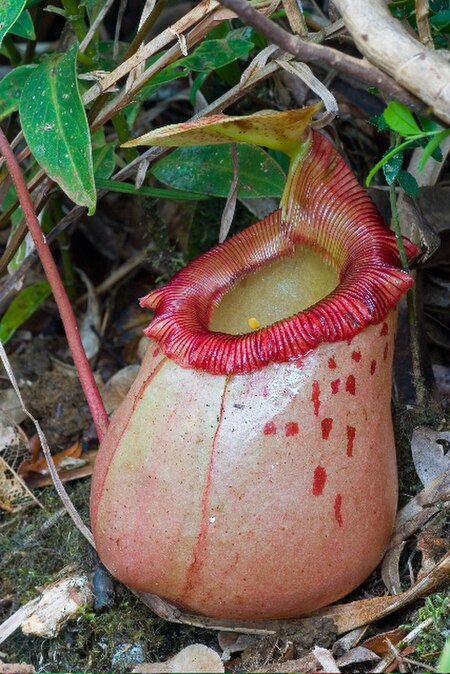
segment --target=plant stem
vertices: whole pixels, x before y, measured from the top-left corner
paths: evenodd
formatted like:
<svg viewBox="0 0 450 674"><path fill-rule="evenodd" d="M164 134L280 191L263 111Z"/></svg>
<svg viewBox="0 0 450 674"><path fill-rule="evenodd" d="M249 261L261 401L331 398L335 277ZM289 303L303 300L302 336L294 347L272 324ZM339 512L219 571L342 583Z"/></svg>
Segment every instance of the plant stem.
<svg viewBox="0 0 450 674"><path fill-rule="evenodd" d="M107 414L80 338L74 314L70 302L51 252L41 228L33 207L32 201L15 155L3 131L0 128L0 152L4 157L17 192L21 207L30 232L32 236L40 259L54 296L66 334L69 346L80 381L93 418L99 440L103 437L109 422Z"/></svg>
<svg viewBox="0 0 450 674"><path fill-rule="evenodd" d="M406 295L408 323L409 327L412 365L413 375L413 383L416 395L416 401L418 405L423 405L427 397L426 388L424 383L421 369L420 348L417 326L417 317L414 288L410 288ZM408 272L408 262L401 233L398 215L396 190L394 181L390 186L389 190L392 221L392 225L396 239L401 263L404 270Z"/></svg>
<svg viewBox="0 0 450 674"><path fill-rule="evenodd" d="M87 28L83 18L84 12L84 7L76 0L60 0L65 10L67 19L73 28L77 39L81 43L88 33ZM89 44L86 49L86 55L92 60L95 56L95 49L92 44Z"/></svg>
<svg viewBox="0 0 450 674"><path fill-rule="evenodd" d="M20 64L21 60L21 55L14 43L13 39L12 39L11 35L6 35L3 41L3 45L7 52L12 66L16 66Z"/></svg>
<svg viewBox="0 0 450 674"><path fill-rule="evenodd" d="M120 144L127 142L130 138L130 134L128 126L125 118L122 112L117 112L112 118L112 122L118 138ZM128 164L139 156L137 150L134 148L125 148L124 151L124 156Z"/></svg>

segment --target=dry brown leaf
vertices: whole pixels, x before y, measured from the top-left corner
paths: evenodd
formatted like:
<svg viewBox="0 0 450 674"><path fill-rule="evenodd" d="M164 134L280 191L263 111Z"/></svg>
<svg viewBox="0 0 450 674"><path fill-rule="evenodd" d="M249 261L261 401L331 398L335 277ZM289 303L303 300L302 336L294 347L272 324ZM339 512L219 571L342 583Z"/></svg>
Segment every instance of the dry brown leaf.
<svg viewBox="0 0 450 674"><path fill-rule="evenodd" d="M90 450L82 454L82 460L83 464L78 467L73 467L69 469L59 470L59 479L64 483L90 476L92 473L98 450ZM40 475L36 473L29 473L26 479L26 483L29 489L34 489L49 486L52 484L52 480L49 474L44 475Z"/></svg>
<svg viewBox="0 0 450 674"><path fill-rule="evenodd" d="M313 650L313 654L316 659L321 666L324 672L332 674L339 674L341 670L340 669L331 651L331 650L317 646L315 646Z"/></svg>
<svg viewBox="0 0 450 674"><path fill-rule="evenodd" d="M154 674L177 673L182 674L199 673L221 673L225 671L223 663L218 653L212 649L202 644L194 644L183 649L177 654L165 662L159 663L145 663L137 665L132 671L142 674Z"/></svg>
<svg viewBox="0 0 450 674"><path fill-rule="evenodd" d="M88 294L88 298L86 310L80 324L79 332L87 358L90 359L97 355L100 345L99 335L101 327L101 320L99 300L92 283L86 274L81 269L76 269L86 287Z"/></svg>
<svg viewBox="0 0 450 674"><path fill-rule="evenodd" d="M350 665L354 665L358 663L378 661L379 660L379 656L371 650L363 646L357 646L349 651L338 659L337 662L338 667L345 667Z"/></svg>
<svg viewBox="0 0 450 674"><path fill-rule="evenodd" d="M450 432L440 431L436 431L427 427L417 427L413 433L411 444L411 450L415 468L420 479L425 488L430 484L430 482L446 471L450 470L450 455L446 453L442 443L450 443Z"/></svg>
<svg viewBox="0 0 450 674"><path fill-rule="evenodd" d="M338 639L334 643L332 647L332 651L335 658L341 657L351 649L357 646L363 637L367 630L367 626L363 626L349 632Z"/></svg>
<svg viewBox="0 0 450 674"><path fill-rule="evenodd" d="M417 549L422 553L421 568L417 575L417 581L426 576L431 571L448 548L448 541L437 534L433 527L424 529L418 536L417 541Z"/></svg>
<svg viewBox="0 0 450 674"><path fill-rule="evenodd" d="M242 651L249 646L253 645L258 639L258 638L252 635L228 632L219 632L217 636L219 645L223 652L222 655L222 661L226 662L231 659L231 655Z"/></svg>
<svg viewBox="0 0 450 674"><path fill-rule="evenodd" d="M23 434L4 414L0 412L0 508L8 512L17 512L29 506L34 503L38 503L18 473L17 470L24 456L29 455L29 450Z"/></svg>
<svg viewBox="0 0 450 674"><path fill-rule="evenodd" d="M263 674L263 673L272 674L284 674L297 673L308 674L313 672L317 673L317 661L313 654L311 653L299 659L289 661L280 663L276 663L266 666L258 667L257 672Z"/></svg>
<svg viewBox="0 0 450 674"><path fill-rule="evenodd" d="M139 365L129 365L116 372L105 384L102 392L102 396L106 411L110 415L116 410L128 392L139 370ZM148 338L144 339L149 342Z"/></svg>
<svg viewBox="0 0 450 674"><path fill-rule="evenodd" d="M394 645L398 644L406 635L406 631L400 628L399 628L378 634L364 641L362 645L380 656L386 655L387 653L391 652L389 646L389 642Z"/></svg>
<svg viewBox="0 0 450 674"><path fill-rule="evenodd" d="M40 454L37 458L22 462L22 463L19 469L19 475L25 479L28 473L36 473L42 475L48 475L49 471L47 462L44 456ZM59 452L52 457L56 467L60 467L63 460L69 458L76 459L80 458L82 451L80 442L76 442L68 448Z"/></svg>

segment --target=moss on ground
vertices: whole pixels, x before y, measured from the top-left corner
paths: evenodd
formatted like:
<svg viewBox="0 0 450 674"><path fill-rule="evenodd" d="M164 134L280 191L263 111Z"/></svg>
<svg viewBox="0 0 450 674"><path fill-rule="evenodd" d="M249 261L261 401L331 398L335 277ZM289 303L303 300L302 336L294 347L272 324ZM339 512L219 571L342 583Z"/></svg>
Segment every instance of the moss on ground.
<svg viewBox="0 0 450 674"><path fill-rule="evenodd" d="M218 644L214 633L162 621L120 583L114 583L115 595L114 604L97 612L89 607L82 607L78 617L65 624L58 635L51 639L23 635L19 629L2 644L6 662L25 662L33 664L37 671L56 672L131 671L133 664L144 661L159 661L189 644L199 642L209 645ZM67 514L62 514L60 501L52 488L46 488L36 494L46 510L35 508L22 512L10 525L0 529L0 599L9 594L13 595L12 606L0 610L0 623L28 601L38 596L38 589L47 585L68 565L74 565L82 570L93 574L97 566L97 557ZM68 491L83 520L88 522L89 480L80 480L67 486Z"/></svg>

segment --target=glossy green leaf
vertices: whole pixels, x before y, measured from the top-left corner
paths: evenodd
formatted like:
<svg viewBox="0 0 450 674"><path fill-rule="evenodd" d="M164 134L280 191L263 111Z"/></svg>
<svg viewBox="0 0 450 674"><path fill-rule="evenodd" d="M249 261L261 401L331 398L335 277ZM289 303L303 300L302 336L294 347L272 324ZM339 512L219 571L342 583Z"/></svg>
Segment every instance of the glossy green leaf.
<svg viewBox="0 0 450 674"><path fill-rule="evenodd" d="M424 149L418 165L419 172L422 170L425 163L428 159L438 148L441 142L450 134L450 130L442 130L430 139Z"/></svg>
<svg viewBox="0 0 450 674"><path fill-rule="evenodd" d="M25 5L25 0L2 0L0 4L0 46L3 40L3 39L20 16Z"/></svg>
<svg viewBox="0 0 450 674"><path fill-rule="evenodd" d="M31 73L36 67L35 65L23 65L15 68L5 75L0 81L0 121L14 112L18 110L20 98L25 82Z"/></svg>
<svg viewBox="0 0 450 674"><path fill-rule="evenodd" d="M35 284L24 289L17 295L10 305L0 321L0 341L4 344L9 340L16 331L36 310L42 303L46 299L50 296L51 290L48 282L44 281Z"/></svg>
<svg viewBox="0 0 450 674"><path fill-rule="evenodd" d="M205 145L207 146L180 147L152 167L153 174L162 182L176 189L190 191L212 196L227 197L233 174L232 159L229 145ZM261 148L243 144L237 144L237 151L239 162L238 198L275 197L281 196L285 183L286 177L279 165Z"/></svg>
<svg viewBox="0 0 450 674"><path fill-rule="evenodd" d="M419 188L418 184L416 180L412 174L406 171L400 171L397 177L400 186L409 196L413 197L417 197L419 193Z"/></svg>
<svg viewBox="0 0 450 674"><path fill-rule="evenodd" d="M106 189L111 191L139 196L148 196L156 198L161 198L185 200L198 200L203 198L201 194L195 194L188 192L184 192L176 190L150 187L143 187L137 188L132 184L123 182L99 178L96 180L98 189Z"/></svg>
<svg viewBox="0 0 450 674"><path fill-rule="evenodd" d="M417 135L422 133L422 132L409 109L403 104L396 101L391 101L386 108L383 114L386 122L392 130L405 136Z"/></svg>
<svg viewBox="0 0 450 674"><path fill-rule="evenodd" d="M403 160L403 153L400 151L388 159L386 161L383 165L383 171L387 184L390 185L395 181L402 166Z"/></svg>
<svg viewBox="0 0 450 674"><path fill-rule="evenodd" d="M76 75L76 58L78 45L74 44L66 53L53 55L40 64L25 82L19 108L24 136L35 158L48 174L76 204L89 207L90 214L95 210L96 198L91 145L88 124L85 111L81 101Z"/></svg>
<svg viewBox="0 0 450 674"><path fill-rule="evenodd" d="M247 55L254 47L253 42L247 38L229 38L227 39L205 40L200 45L192 54L182 59L178 60L178 64L191 70L201 72L210 72L215 69L220 68L234 61Z"/></svg>
<svg viewBox="0 0 450 674"><path fill-rule="evenodd" d="M26 39L32 40L36 39L36 37L33 22L29 11L24 10L17 20L13 25L10 31L11 33Z"/></svg>

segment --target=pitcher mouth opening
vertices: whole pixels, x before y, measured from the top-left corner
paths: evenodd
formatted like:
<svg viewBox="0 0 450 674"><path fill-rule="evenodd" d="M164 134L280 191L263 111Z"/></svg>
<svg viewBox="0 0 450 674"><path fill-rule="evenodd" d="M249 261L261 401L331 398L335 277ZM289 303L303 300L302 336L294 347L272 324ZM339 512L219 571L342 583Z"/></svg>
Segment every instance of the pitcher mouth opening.
<svg viewBox="0 0 450 674"><path fill-rule="evenodd" d="M255 271L247 273L235 282L212 307L210 320L208 326L210 331L237 335L268 327L275 323L300 313L329 295L339 285L339 276L335 267L324 254L310 247L298 245L276 260L268 262Z"/></svg>
<svg viewBox="0 0 450 674"><path fill-rule="evenodd" d="M141 300L141 305L154 309L154 318L144 333L158 341L165 354L183 367L192 367L215 374L240 374L252 372L272 362L287 362L304 356L321 343L349 339L369 325L380 322L412 283L411 275L401 269L395 237L384 223L378 211L329 141L315 132L310 149L294 177L291 197L284 221L280 210L212 249L177 273L165 287L153 291ZM293 296L302 283L291 274L291 290L287 292L288 302L267 312L266 294L261 290L258 298L258 279L267 278L267 287L272 286L270 300L276 302L275 280L282 276L283 265L295 268L296 264L315 268L315 281L297 307ZM416 256L418 249L405 239L405 246L408 257ZM237 322L232 322L233 300L239 304ZM243 284L253 286L244 303L242 292ZM260 309L261 322L252 307ZM253 317L257 323L247 323Z"/></svg>

